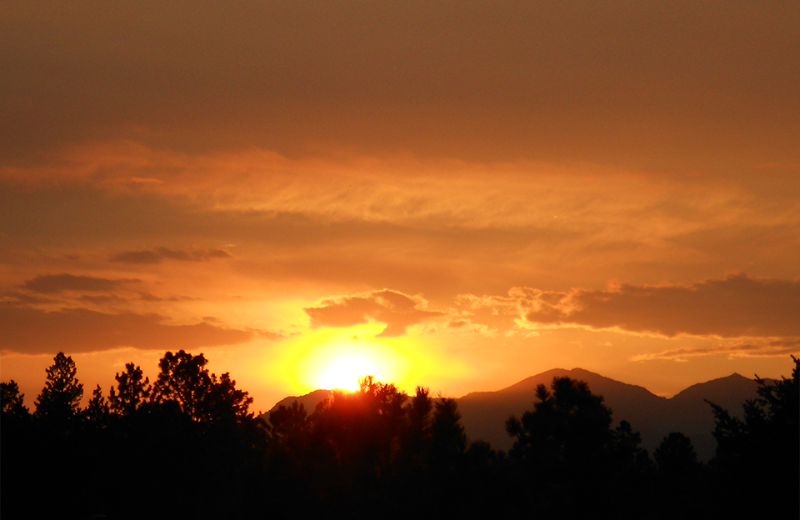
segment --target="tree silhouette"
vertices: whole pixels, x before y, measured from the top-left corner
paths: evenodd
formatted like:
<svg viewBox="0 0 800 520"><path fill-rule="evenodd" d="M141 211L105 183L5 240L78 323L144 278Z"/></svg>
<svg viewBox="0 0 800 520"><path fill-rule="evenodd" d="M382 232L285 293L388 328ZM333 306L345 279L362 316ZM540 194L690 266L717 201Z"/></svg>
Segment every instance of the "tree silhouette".
<svg viewBox="0 0 800 520"><path fill-rule="evenodd" d="M273 444L281 444L288 447L298 444L301 438L305 435L308 423L308 415L303 404L294 401L291 406L280 405L278 409L273 410L269 415L266 425L266 429L270 440Z"/></svg>
<svg viewBox="0 0 800 520"><path fill-rule="evenodd" d="M550 392L543 384L537 387L533 410L525 412L520 420L513 416L506 423L508 434L517 437L509 454L514 470L518 472L519 482L513 482L515 496L526 499L525 511L531 510L542 517L556 515L569 518L593 517L601 510L612 511L630 516L642 516L648 507L644 492L646 481L641 478L649 465L649 458L646 451L640 448L640 435L624 420L612 431L612 411L604 405L602 396L592 394L586 382L573 380L567 377L555 377L550 386ZM637 498L631 501L632 490Z"/></svg>
<svg viewBox="0 0 800 520"><path fill-rule="evenodd" d="M163 403L169 401L177 403L181 411L196 420L204 419L205 413L204 406L212 385L210 375L206 367L207 361L203 355L194 356L181 350L177 353L167 352L159 362L160 372L152 390L152 400L157 403Z"/></svg>
<svg viewBox="0 0 800 520"><path fill-rule="evenodd" d="M16 380L0 383L0 441L0 517L23 518L25 503L35 483L35 469L32 460L43 450L32 431L33 420L28 410L24 405L24 395L20 393Z"/></svg>
<svg viewBox="0 0 800 520"><path fill-rule="evenodd" d="M218 379L215 374L211 374L211 381L212 387L210 392L206 395L205 411L209 419L214 420L232 421L239 420L249 417L249 406L253 401L246 391L236 389L235 385L235 381L231 379L229 373L223 373Z"/></svg>
<svg viewBox="0 0 800 520"><path fill-rule="evenodd" d="M151 394L152 388L149 382L149 378L144 377L142 369L132 363L125 364L126 371L114 375L117 382L117 390L111 387L109 397L110 409L114 412L121 415L128 415L136 411L141 405L147 401Z"/></svg>
<svg viewBox="0 0 800 520"><path fill-rule="evenodd" d="M589 467L598 463L613 440L611 429L611 412L603 403L603 397L592 394L585 382L562 377L554 379L551 385L552 394L544 385L537 386L534 410L525 412L520 420L512 416L506 423L508 433L517 438L510 454L516 458L526 460L537 465L564 468L570 466Z"/></svg>
<svg viewBox="0 0 800 520"><path fill-rule="evenodd" d="M467 448L467 439L464 428L460 422L461 416L454 398L440 398L436 401L431 430L431 462L434 467L441 469L455 468Z"/></svg>
<svg viewBox="0 0 800 520"><path fill-rule="evenodd" d="M613 432L613 462L617 470L630 472L649 471L652 466L652 462L646 449L641 448L641 436L639 432L633 431L631 425L623 419Z"/></svg>
<svg viewBox="0 0 800 520"><path fill-rule="evenodd" d="M691 439L680 432L671 432L662 441L659 446L654 452L654 458L660 472L670 475L681 476L688 476L696 472L700 467Z"/></svg>
<svg viewBox="0 0 800 520"><path fill-rule="evenodd" d="M417 386L415 395L406 406L407 426L402 438L400 457L405 470L418 469L424 466L430 450L433 402L428 388Z"/></svg>
<svg viewBox="0 0 800 520"><path fill-rule="evenodd" d="M718 443L715 463L720 464L752 464L757 465L773 461L778 453L782 453L781 458L787 460L797 460L798 445L797 441L798 435L800 381L798 375L799 359L793 357L794 365L792 379L783 379L772 384L756 376L758 398L746 401L743 406L744 421L731 416L728 411L713 403L707 401L712 408L715 418L715 429L713 433Z"/></svg>
<svg viewBox="0 0 800 520"><path fill-rule="evenodd" d="M90 424L97 427L103 427L107 425L110 414L110 408L108 403L103 395L102 389L99 384L98 384L94 390L85 410L84 411L84 416L88 422Z"/></svg>
<svg viewBox="0 0 800 520"><path fill-rule="evenodd" d="M713 434L717 442L716 456L711 462L712 467L723 475L727 489L735 496L745 493L754 493L758 496L772 495L787 515L797 517L800 512L797 499L797 491L800 486L800 400L800 359L792 357L794 364L791 379L784 378L771 384L756 375L758 398L746 401L743 406L744 419L740 420L721 407L708 401L715 415L715 427ZM756 481L752 479L752 475L760 475Z"/></svg>
<svg viewBox="0 0 800 520"><path fill-rule="evenodd" d="M366 376L354 393L336 392L310 415L298 402L274 410L261 422L247 412L252 401L227 373L219 377L209 373L205 356L166 352L160 363L160 374L152 388L139 367L127 363L107 401L99 384L82 413L78 405L82 392L73 360L60 353L47 371L47 384L37 400L35 417L28 414L16 382L2 383L2 501L2 518L86 517L95 512L122 519L146 517L249 518L262 514L267 503L272 516L364 518L384 510L386 518L517 518L527 516L581 518L599 515L656 518L738 517L742 506L764 499L796 514L798 481L798 360L792 378L772 383L759 379L758 398L745 403L743 421L714 406L718 452L712 465L699 464L689 439L678 432L668 435L655 452L658 472L642 446L640 436L625 420L612 430L610 409L582 382L560 377L537 388L532 410L507 420L507 429L516 439L509 458L481 440L468 444L455 399L431 398L429 390L419 386L412 397L390 385Z"/></svg>
<svg viewBox="0 0 800 520"><path fill-rule="evenodd" d="M415 431L426 433L430 429L431 413L433 408L433 404L430 395L430 391L428 388L417 386L415 395L407 406L407 412L410 424L410 428Z"/></svg>
<svg viewBox="0 0 800 520"><path fill-rule="evenodd" d="M314 412L314 421L318 434L323 436L334 450L340 464L362 469L367 473L380 475L390 471L390 464L397 452L399 438L405 418L403 406L407 396L391 384L384 384L374 380L374 376L367 376L359 382L359 389L352 393L336 392Z"/></svg>
<svg viewBox="0 0 800 520"><path fill-rule="evenodd" d="M24 395L19 392L18 384L13 379L8 382L4 382L0 383L0 403L2 406L2 420L5 421L22 419L29 416L29 410L24 405Z"/></svg>
<svg viewBox="0 0 800 520"><path fill-rule="evenodd" d="M242 420L248 417L249 407L253 400L246 391L236 389L235 382L227 372L218 378L215 374L211 374L206 367L208 362L202 353L196 356L182 350L175 354L167 352L159 363L160 373L152 389L151 399L154 403L161 404L169 402L177 403L181 411L196 421Z"/></svg>
<svg viewBox="0 0 800 520"><path fill-rule="evenodd" d="M52 424L65 425L78 416L81 399L83 395L83 386L76 377L76 365L72 359L59 352L54 359L54 364L46 369L46 382L41 394L37 397L35 416L39 419Z"/></svg>

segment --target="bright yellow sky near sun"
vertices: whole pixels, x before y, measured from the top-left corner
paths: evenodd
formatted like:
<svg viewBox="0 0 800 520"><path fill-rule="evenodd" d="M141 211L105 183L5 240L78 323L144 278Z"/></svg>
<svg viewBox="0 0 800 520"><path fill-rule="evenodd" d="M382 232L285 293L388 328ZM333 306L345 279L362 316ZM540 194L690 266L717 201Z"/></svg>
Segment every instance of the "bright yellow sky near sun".
<svg viewBox="0 0 800 520"><path fill-rule="evenodd" d="M321 388L333 389L337 387L350 390L357 387L358 379L367 375L374 375L377 380L394 383L399 388L412 392L416 385L421 384L443 365L431 355L425 353L425 342L418 338L403 337L391 338L375 338L386 326L378 323L340 329L326 328L315 329L283 341L280 347L281 353L272 366L264 367L267 375L282 379L296 392L305 393Z"/></svg>

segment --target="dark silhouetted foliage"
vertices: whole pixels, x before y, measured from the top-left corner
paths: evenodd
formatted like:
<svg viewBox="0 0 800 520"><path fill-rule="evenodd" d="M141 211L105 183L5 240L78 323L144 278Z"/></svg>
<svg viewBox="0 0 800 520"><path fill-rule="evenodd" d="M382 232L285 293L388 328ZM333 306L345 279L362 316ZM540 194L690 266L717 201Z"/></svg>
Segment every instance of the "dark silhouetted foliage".
<svg viewBox="0 0 800 520"><path fill-rule="evenodd" d="M467 438L463 427L460 423L461 416L457 409L457 402L451 398L439 398L435 403L431 433L431 462L437 469L455 469L467 447Z"/></svg>
<svg viewBox="0 0 800 520"><path fill-rule="evenodd" d="M800 377L800 359L792 357L794 364L791 379L784 378L771 384L763 379L756 377L758 384L758 398L746 401L743 406L744 416L743 421L733 416L726 410L710 402L716 421L713 434L717 441L716 455L710 465L719 473L732 497L754 492L755 496L767 496L789 516L800 517L798 494L800 487Z"/></svg>
<svg viewBox="0 0 800 520"><path fill-rule="evenodd" d="M654 454L657 467L641 447L641 437L626 420L612 429L612 415L600 396L593 395L585 382L556 377L549 390L540 384L532 410L507 422L508 432L517 439L508 457L480 439L469 443L454 398L431 398L429 390L418 386L413 398L391 385L366 376L355 393L336 392L309 414L297 401L256 420L248 409L252 400L226 373L219 377L208 372L205 356L166 352L159 364L160 373L152 389L141 368L128 363L107 400L98 384L83 411L79 406L82 390L73 360L59 353L50 369L34 415L28 413L16 382L2 383L1 457L2 463L2 518L199 518L366 518L379 514L384 518L590 518L611 516L650 519L740 517L768 499L790 517L796 512L798 487L797 362L792 378L772 383L760 380L759 397L744 404L744 420L734 418L716 406L718 453L711 465L699 464L689 439L678 431L667 436Z"/></svg>
<svg viewBox="0 0 800 520"><path fill-rule="evenodd" d="M46 369L46 380L45 387L37 398L35 416L39 419L46 421L63 428L79 415L81 399L83 395L83 386L76 377L77 368L72 358L60 352L54 357L54 364Z"/></svg>
<svg viewBox="0 0 800 520"><path fill-rule="evenodd" d="M130 362L125 365L126 371L114 375L117 382L117 389L111 388L109 398L110 409L117 414L124 415L132 414L144 403L150 398L152 388L148 378L144 376L141 368Z"/></svg>
<svg viewBox="0 0 800 520"><path fill-rule="evenodd" d="M182 412L196 420L202 420L205 416L205 405L211 390L212 383L210 375L206 367L207 361L202 354L195 356L182 350L177 353L167 352L159 362L160 372L152 390L152 400L156 403L163 403L169 401L176 403Z"/></svg>
<svg viewBox="0 0 800 520"><path fill-rule="evenodd" d="M158 404L169 402L176 403L181 411L196 421L239 420L247 418L249 414L249 406L253 399L244 391L236 389L234 380L226 373L219 378L214 374L210 374L206 366L208 362L202 354L195 356L182 350L175 354L167 352L159 363L160 372L152 390L151 400Z"/></svg>
<svg viewBox="0 0 800 520"><path fill-rule="evenodd" d="M86 408L83 413L86 420L89 424L100 428L105 427L108 423L111 415L110 406L103 395L101 385L97 385L92 394L92 398L90 399Z"/></svg>
<svg viewBox="0 0 800 520"><path fill-rule="evenodd" d="M24 405L24 395L19 392L18 384L13 379L8 382L4 382L0 383L0 403L2 406L2 421L11 421L29 417L29 410Z"/></svg>
<svg viewBox="0 0 800 520"><path fill-rule="evenodd" d="M525 412L520 420L513 416L507 423L507 430L516 440L510 455L537 465L554 468L597 467L614 438L611 429L611 411L604 405L602 396L593 395L585 382L563 377L554 379L551 385L552 394L543 384L538 386L533 411Z"/></svg>
<svg viewBox="0 0 800 520"><path fill-rule="evenodd" d="M623 471L634 472L649 472L652 468L652 461L649 457L647 450L641 448L641 435L637 432L633 431L632 426L623 419L613 432L612 453L612 459L615 469Z"/></svg>
<svg viewBox="0 0 800 520"><path fill-rule="evenodd" d="M659 446L654 452L654 458L660 472L670 475L675 475L685 477L693 474L699 470L700 465L690 438L679 432L671 432L668 436L663 439Z"/></svg>
<svg viewBox="0 0 800 520"><path fill-rule="evenodd" d="M406 414L408 423L402 439L400 456L402 465L406 471L419 470L425 466L430 455L431 441L431 430L433 403L429 389L418 386L415 395L406 406Z"/></svg>
<svg viewBox="0 0 800 520"><path fill-rule="evenodd" d="M268 422L266 428L271 443L277 445L287 448L292 447L298 447L303 444L303 439L305 436L308 423L308 415L303 405L295 401L289 406L281 405L277 410L273 410L269 415Z"/></svg>
<svg viewBox="0 0 800 520"><path fill-rule="evenodd" d="M616 511L620 514L639 516L646 512L646 487L651 464L647 452L640 447L641 437L625 420L616 429L612 429L612 411L603 404L603 396L593 395L586 383L565 377L553 378L549 391L544 385L537 386L533 411L526 411L520 419L512 416L506 423L508 434L517 438L508 456L517 464L512 468L519 472L517 477L523 488L514 492L526 497L526 507L542 515L559 515L574 518L590 516L598 510Z"/></svg>
<svg viewBox="0 0 800 520"><path fill-rule="evenodd" d="M713 432L718 444L715 465L741 465L753 470L766 463L775 460L774 454L781 453L783 460L795 459L798 451L798 422L800 418L800 383L798 379L798 370L800 360L793 358L795 364L791 379L784 378L772 384L756 376L758 384L758 398L746 401L743 406L744 420L733 417L724 409L710 402L717 423Z"/></svg>

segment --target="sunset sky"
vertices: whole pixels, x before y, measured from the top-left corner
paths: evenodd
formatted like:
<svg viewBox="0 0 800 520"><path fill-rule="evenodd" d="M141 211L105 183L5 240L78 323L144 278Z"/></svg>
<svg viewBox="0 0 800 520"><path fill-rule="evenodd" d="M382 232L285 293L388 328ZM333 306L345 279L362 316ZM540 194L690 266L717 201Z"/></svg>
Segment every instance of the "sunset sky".
<svg viewBox="0 0 800 520"><path fill-rule="evenodd" d="M0 377L17 381L31 408L57 351L73 356L87 397L97 383L106 391L127 362L139 363L152 381L165 350L204 353L215 373L227 372L256 399L252 410L266 410L283 397L307 393L330 381L331 371L368 370L410 392L418 383L449 396L502 388L550 368L583 368L669 396L694 383L738 373L751 377L789 375L800 339L800 2L760 2L316 1L7 1L0 3Z"/></svg>

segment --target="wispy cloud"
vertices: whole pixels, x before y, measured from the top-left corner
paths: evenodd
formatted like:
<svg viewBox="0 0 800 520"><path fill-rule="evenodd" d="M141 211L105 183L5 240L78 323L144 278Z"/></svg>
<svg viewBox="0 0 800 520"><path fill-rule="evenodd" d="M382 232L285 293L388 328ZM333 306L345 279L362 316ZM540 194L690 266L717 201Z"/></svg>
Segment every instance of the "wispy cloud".
<svg viewBox="0 0 800 520"><path fill-rule="evenodd" d="M200 249L174 250L163 247L150 250L134 251L126 251L115 254L110 257L110 261L131 264L157 264L165 260L171 260L192 262L209 261L213 259L228 258L232 256L226 251L222 249Z"/></svg>
<svg viewBox="0 0 800 520"><path fill-rule="evenodd" d="M646 361L660 359L682 361L694 357L725 354L730 358L741 357L784 357L800 353L800 338L792 338L767 341L756 339L749 341L735 341L719 342L709 347L672 349L654 353L649 353L633 356L631 361Z"/></svg>
<svg viewBox="0 0 800 520"><path fill-rule="evenodd" d="M64 273L55 275L43 275L27 281L22 285L23 288L36 293L47 294L59 293L67 291L106 292L113 291L124 285L139 282L139 280L133 279L110 279L90 276L74 275Z"/></svg>

